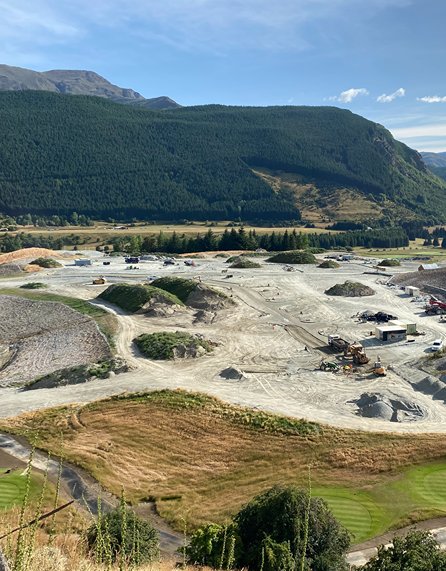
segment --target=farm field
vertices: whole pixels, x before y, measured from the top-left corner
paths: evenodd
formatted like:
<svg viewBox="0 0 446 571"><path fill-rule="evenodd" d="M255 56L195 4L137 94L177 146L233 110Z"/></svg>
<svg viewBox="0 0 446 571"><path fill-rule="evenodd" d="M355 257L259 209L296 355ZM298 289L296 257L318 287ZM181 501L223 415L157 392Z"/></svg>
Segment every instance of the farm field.
<svg viewBox="0 0 446 571"><path fill-rule="evenodd" d="M254 495L274 484L295 483L306 487L310 464L313 494L325 498L335 514L351 532L355 543L417 520L446 514L446 436L382 434L333 429L325 426L319 429L283 418L233 407L206 396L179 392L159 392L133 397L122 397L75 408L71 407L39 412L2 422L2 428L22 435L39 428L38 446L53 452L60 446L60 430L63 434L65 457L87 470L109 490L118 495L123 484L128 499L135 504L147 498L154 498L160 514L177 528L182 529L182 518L186 518L191 529L208 521L224 521Z"/></svg>

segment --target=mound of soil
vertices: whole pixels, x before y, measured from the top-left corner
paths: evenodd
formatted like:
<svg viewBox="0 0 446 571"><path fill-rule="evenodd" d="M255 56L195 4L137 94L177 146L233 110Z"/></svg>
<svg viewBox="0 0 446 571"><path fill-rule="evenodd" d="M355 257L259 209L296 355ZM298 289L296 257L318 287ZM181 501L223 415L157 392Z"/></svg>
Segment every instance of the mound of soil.
<svg viewBox="0 0 446 571"><path fill-rule="evenodd" d="M0 372L0 386L21 386L36 378L65 368L91 364L110 357L110 351L107 341L99 331L96 324L91 318L57 302L46 302L24 299L19 297L1 295L0 300L0 340L3 345L9 345L14 355Z"/></svg>
<svg viewBox="0 0 446 571"><path fill-rule="evenodd" d="M194 315L194 319L193 323L196 324L196 323L209 324L213 323L216 317L216 313L214 312L203 310L198 310Z"/></svg>
<svg viewBox="0 0 446 571"><path fill-rule="evenodd" d="M16 276L21 274L23 270L22 269L18 264L8 263L10 264L4 264L0 265L0 276L3 277L11 277Z"/></svg>
<svg viewBox="0 0 446 571"><path fill-rule="evenodd" d="M291 251L281 252L271 257L266 260L267 262L289 264L316 264L316 258L311 252L303 250L297 250Z"/></svg>
<svg viewBox="0 0 446 571"><path fill-rule="evenodd" d="M387 267L396 267L401 266L401 264L399 260L395 258L392 258L388 259L384 259L381 261L380 261L378 265L380 266Z"/></svg>
<svg viewBox="0 0 446 571"><path fill-rule="evenodd" d="M325 291L325 294L334 296L357 297L370 296L375 294L374 290L368 286L359 282L346 281L342 284L336 284L330 288Z"/></svg>
<svg viewBox="0 0 446 571"><path fill-rule="evenodd" d="M237 257L229 267L232 269L252 269L261 268L261 265L258 263L248 259L245 257Z"/></svg>
<svg viewBox="0 0 446 571"><path fill-rule="evenodd" d="M193 335L183 332L178 331L174 332L163 332L148 334L142 334L133 340L143 355L148 358L154 360L166 360L177 359L196 358L201 356L212 350L212 344L207 341L200 335Z"/></svg>
<svg viewBox="0 0 446 571"><path fill-rule="evenodd" d="M358 400L351 401L358 407L357 414L362 417L393 422L407 422L420 420L425 417L425 412L421 406L414 402L403 399L390 398L380 393L363 393Z"/></svg>
<svg viewBox="0 0 446 571"><path fill-rule="evenodd" d="M438 269L403 273L398 274L391 279L391 282L403 286L414 286L426 291L428 291L427 288L431 287L443 289L446 297L446 268L443 267Z"/></svg>
<svg viewBox="0 0 446 571"><path fill-rule="evenodd" d="M242 380L244 377L243 373L238 369L236 367L230 366L220 372L219 376L224 379L227 380Z"/></svg>
<svg viewBox="0 0 446 571"><path fill-rule="evenodd" d="M335 269L340 267L340 264L333 260L324 260L320 265L319 263L318 268L328 268Z"/></svg>
<svg viewBox="0 0 446 571"><path fill-rule="evenodd" d="M186 305L196 309L214 312L228 308L233 304L232 300L225 295L203 284L197 284L196 288L189 294L186 301Z"/></svg>

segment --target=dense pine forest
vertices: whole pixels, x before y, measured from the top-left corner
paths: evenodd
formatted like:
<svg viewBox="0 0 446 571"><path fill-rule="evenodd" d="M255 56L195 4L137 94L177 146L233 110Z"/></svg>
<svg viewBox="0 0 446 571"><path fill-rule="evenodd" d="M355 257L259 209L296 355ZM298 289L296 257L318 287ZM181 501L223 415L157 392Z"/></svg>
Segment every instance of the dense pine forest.
<svg viewBox="0 0 446 571"><path fill-rule="evenodd" d="M446 220L446 184L427 170L416 152L394 140L386 129L348 111L330 107L281 107L259 108L224 107L216 105L155 111L119 105L99 98L30 92L0 92L0 213L12 215L71 216L74 211L83 216L97 218L164 220L219 220L296 221L300 219L299 203L289 189L273 189L251 169L264 168L277 169L359 190L379 202L386 198L411 210L423 220Z"/></svg>

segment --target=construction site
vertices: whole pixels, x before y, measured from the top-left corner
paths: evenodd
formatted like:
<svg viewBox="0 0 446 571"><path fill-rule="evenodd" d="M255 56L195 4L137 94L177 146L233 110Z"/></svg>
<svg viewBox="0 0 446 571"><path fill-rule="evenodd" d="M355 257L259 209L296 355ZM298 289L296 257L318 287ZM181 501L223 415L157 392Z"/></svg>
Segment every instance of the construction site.
<svg viewBox="0 0 446 571"><path fill-rule="evenodd" d="M31 260L21 256L6 260L14 266L14 274L1 280L2 293L38 280L47 292L84 300L113 314L118 322L113 351L128 364L129 370L105 379L96 378L80 387L66 386L29 391L4 383L0 389L1 415L5 417L51 405L90 401L115 394L165 388L178 388L207 393L229 402L336 426L377 431L446 432L446 382L442 353L446 330L442 315L446 308L438 284L428 292L421 282L430 271L420 272L417 260L402 261L401 266L382 270L378 260L363 259L353 255L339 255L337 267L318 267L314 264L288 265L266 262L268 255L256 256L254 267L230 268L222 254L212 253L196 257L170 258L151 256L127 258L86 251L75 257L71 254L57 258L61 267L41 269L37 274L18 271ZM194 303L177 304L160 300L147 311L130 312L98 297L111 284L150 284L163 277L181 278L212 288L229 302L213 306L203 299L204 293L197 290ZM149 360L140 353L132 341L141 334L180 331L208 339L214 349L198 359ZM69 342L73 354L85 354L84 340ZM6 379L15 362L4 359L0 378ZM2 297L2 308L8 308L10 297ZM0 341L6 354L9 341L6 337ZM319 254L319 263L332 254ZM331 294L335 285L342 292Z"/></svg>

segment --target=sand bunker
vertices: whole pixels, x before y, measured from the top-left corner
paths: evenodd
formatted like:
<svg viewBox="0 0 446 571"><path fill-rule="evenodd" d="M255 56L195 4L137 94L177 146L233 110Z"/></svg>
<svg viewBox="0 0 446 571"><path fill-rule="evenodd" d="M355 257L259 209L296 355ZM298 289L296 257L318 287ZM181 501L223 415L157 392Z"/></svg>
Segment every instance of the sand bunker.
<svg viewBox="0 0 446 571"><path fill-rule="evenodd" d="M385 395L378 393L363 393L360 398L352 401L358 407L357 414L362 417L393 422L408 422L422 420L427 415L421 406L414 402L399 398L391 398Z"/></svg>

